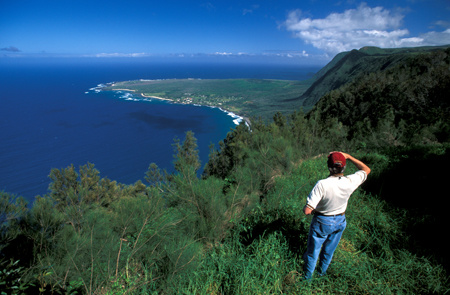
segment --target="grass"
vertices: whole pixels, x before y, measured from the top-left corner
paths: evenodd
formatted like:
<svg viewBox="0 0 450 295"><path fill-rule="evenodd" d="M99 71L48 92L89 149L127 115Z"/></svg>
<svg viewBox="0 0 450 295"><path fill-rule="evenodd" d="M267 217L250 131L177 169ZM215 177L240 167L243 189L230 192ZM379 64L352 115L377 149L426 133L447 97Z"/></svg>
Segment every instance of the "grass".
<svg viewBox="0 0 450 295"><path fill-rule="evenodd" d="M325 157L302 162L292 174L277 178L275 186L265 201L236 223L231 236L221 244L206 253L200 265L182 291L187 294L445 294L449 292L448 278L444 269L424 257L419 256L403 248L401 240L406 238L401 228L402 222L401 217L390 210L386 202L359 189L351 196L347 214L348 224L328 272L328 276L307 282L302 280L302 255L306 246L307 233L311 218L303 216L300 211L315 180L323 176L319 171L324 171ZM370 157L377 158L377 154Z"/></svg>

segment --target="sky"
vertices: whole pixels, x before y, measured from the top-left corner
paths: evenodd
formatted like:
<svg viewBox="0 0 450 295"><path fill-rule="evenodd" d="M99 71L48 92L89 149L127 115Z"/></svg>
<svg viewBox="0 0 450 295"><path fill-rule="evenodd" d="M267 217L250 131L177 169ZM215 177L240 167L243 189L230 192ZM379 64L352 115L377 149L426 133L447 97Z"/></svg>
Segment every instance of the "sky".
<svg viewBox="0 0 450 295"><path fill-rule="evenodd" d="M257 0L253 1L241 0L216 1L212 0L162 0L158 1L114 0L103 1L89 0L0 0L0 57L36 55L107 57L125 57L168 56L188 57L195 55L238 56L257 56L280 57L308 62L330 61L337 53L367 46L376 46L386 48L450 44L450 0L378 0L365 2L350 0Z"/></svg>

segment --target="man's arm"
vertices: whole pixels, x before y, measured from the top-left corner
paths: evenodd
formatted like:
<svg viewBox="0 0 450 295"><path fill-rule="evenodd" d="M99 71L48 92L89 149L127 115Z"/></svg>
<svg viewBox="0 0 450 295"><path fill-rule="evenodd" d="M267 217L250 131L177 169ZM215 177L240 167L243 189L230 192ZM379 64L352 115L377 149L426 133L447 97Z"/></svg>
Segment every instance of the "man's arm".
<svg viewBox="0 0 450 295"><path fill-rule="evenodd" d="M303 209L304 214L309 215L313 213L314 210L315 209L307 205L305 205Z"/></svg>
<svg viewBox="0 0 450 295"><path fill-rule="evenodd" d="M368 176L372 170L365 164L361 161L348 154L341 152L347 160L349 160L360 170L361 170L365 171Z"/></svg>

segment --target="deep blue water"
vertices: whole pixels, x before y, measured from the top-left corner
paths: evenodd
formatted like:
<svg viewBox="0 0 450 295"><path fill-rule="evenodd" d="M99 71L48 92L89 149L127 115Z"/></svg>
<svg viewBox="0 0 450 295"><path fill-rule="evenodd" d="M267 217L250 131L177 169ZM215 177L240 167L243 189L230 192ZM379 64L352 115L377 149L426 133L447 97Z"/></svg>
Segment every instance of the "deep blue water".
<svg viewBox="0 0 450 295"><path fill-rule="evenodd" d="M55 59L0 59L0 190L22 196L31 201L38 195L46 195L50 181L48 176L52 168L64 168L73 163L76 168L89 162L94 163L101 176L127 184L143 179L150 163L154 162L161 168L173 171L173 137L183 140L186 131L193 130L198 141L202 166L207 162L210 142L217 144L234 127L233 118L218 109L174 104L156 100L150 101L127 101L118 93L106 92L96 93L87 90L101 83L116 81L140 79L197 78L249 78L306 79L308 73L319 70L290 65L183 63L137 60Z"/></svg>

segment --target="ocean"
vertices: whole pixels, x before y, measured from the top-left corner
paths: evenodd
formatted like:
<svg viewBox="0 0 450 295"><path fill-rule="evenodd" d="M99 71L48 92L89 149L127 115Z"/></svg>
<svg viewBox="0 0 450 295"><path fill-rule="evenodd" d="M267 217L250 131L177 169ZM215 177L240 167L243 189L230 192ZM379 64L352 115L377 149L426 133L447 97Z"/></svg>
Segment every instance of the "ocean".
<svg viewBox="0 0 450 295"><path fill-rule="evenodd" d="M0 58L0 190L23 197L32 203L36 196L47 194L50 181L48 176L52 168L62 169L72 164L78 169L82 164L93 163L100 172L100 176L126 184L131 184L144 179L145 173L152 162L169 172L173 172L173 149L174 137L183 140L186 132L191 129L197 138L202 166L207 163L210 143L218 144L236 124L235 117L217 108L175 104L155 99L148 101L132 99L125 93L97 91L93 88L100 84L117 81L145 79L199 78L204 79L247 78L262 78L296 80L307 79L311 73L318 71L320 67L305 67L287 64L227 63L164 61L139 59L53 58Z"/></svg>

